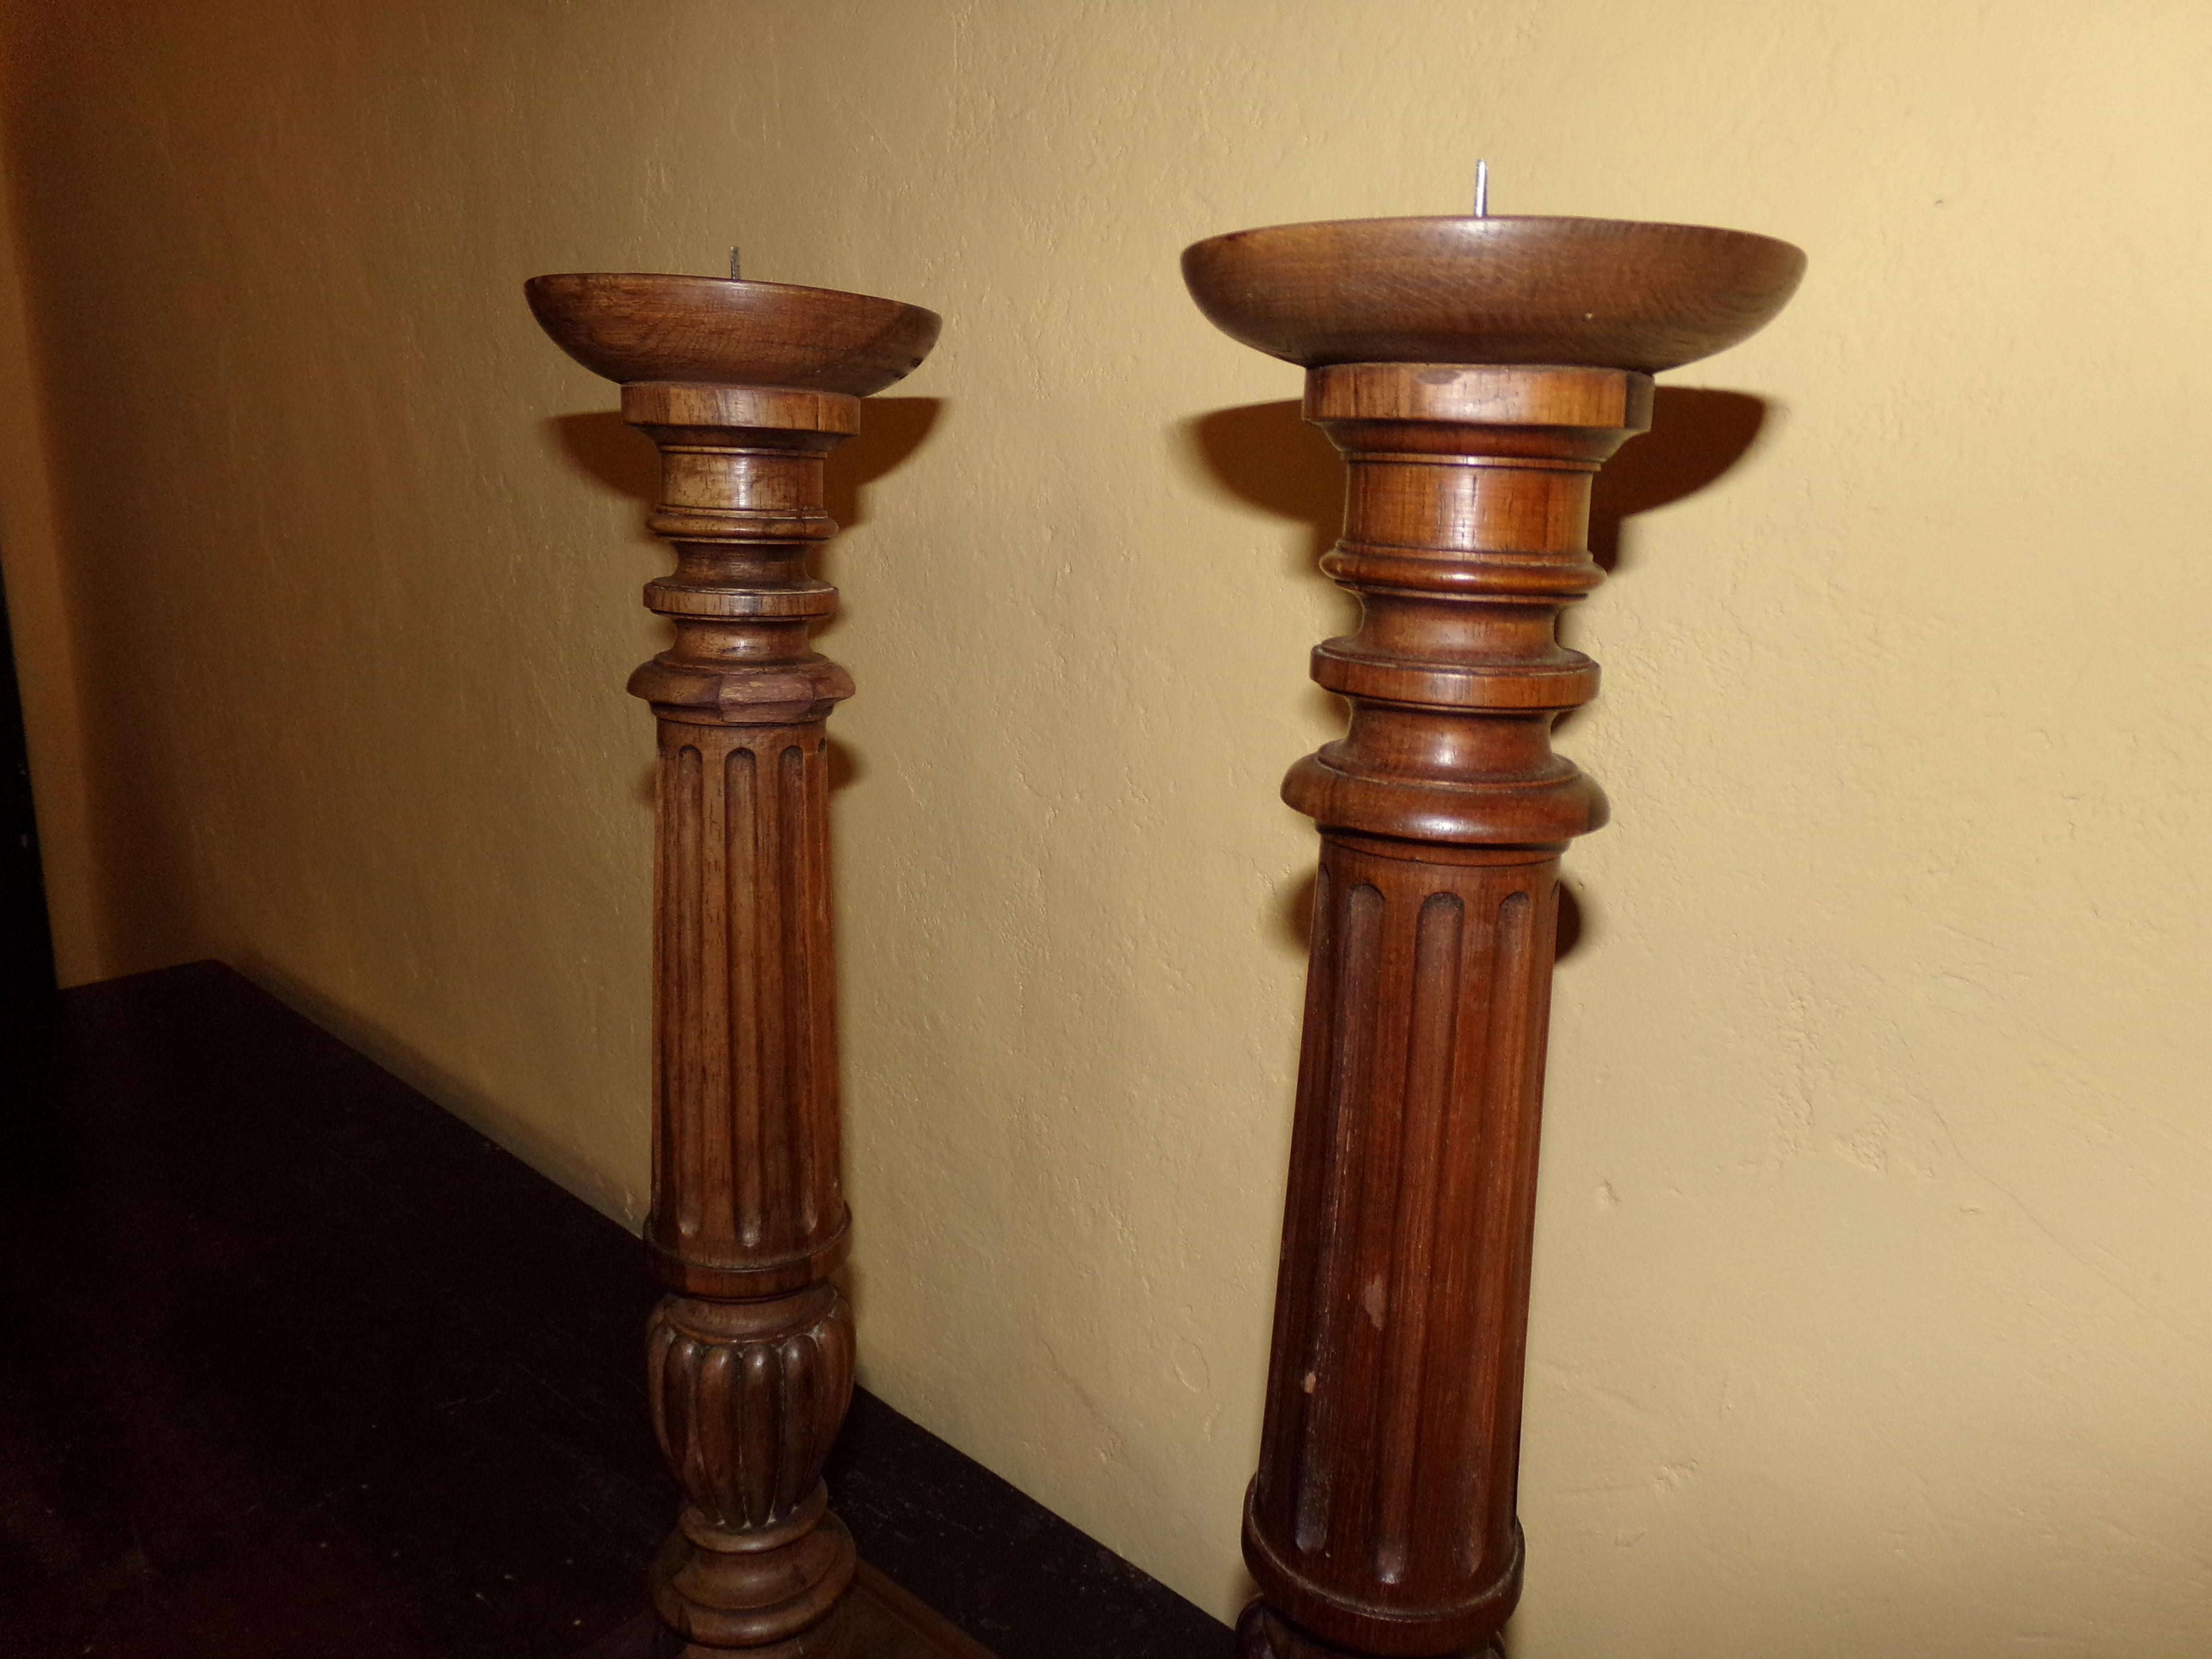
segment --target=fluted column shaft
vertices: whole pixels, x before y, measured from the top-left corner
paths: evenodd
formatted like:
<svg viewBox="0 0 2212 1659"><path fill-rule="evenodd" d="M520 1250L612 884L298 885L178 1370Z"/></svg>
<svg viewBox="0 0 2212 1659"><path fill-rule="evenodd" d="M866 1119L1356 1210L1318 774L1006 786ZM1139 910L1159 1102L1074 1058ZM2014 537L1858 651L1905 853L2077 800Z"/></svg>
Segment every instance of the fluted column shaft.
<svg viewBox="0 0 2212 1659"><path fill-rule="evenodd" d="M647 586L645 603L674 624L674 644L632 676L630 690L653 703L661 732L657 811L653 1202L646 1236L669 1294L653 1316L647 1344L655 1428L689 1503L653 1572L654 1602L678 1652L814 1658L843 1651L838 1606L855 1569L851 1538L828 1508L820 1474L851 1396L854 1343L849 1309L826 1278L844 1255L848 1223L841 1183L828 834L827 714L853 688L845 672L812 651L809 630L834 611L836 590L806 574L806 556L837 527L822 511L823 456L857 427L859 399L838 394L644 382L624 386L623 413L661 449L664 487L650 526L675 547L677 571Z"/></svg>
<svg viewBox="0 0 2212 1659"><path fill-rule="evenodd" d="M1601 579L1586 549L1590 481L1601 460L1650 421L1650 378L1612 370L1358 363L1310 371L1305 414L1329 434L1351 464L1345 534L1322 567L1363 602L1360 629L1316 650L1313 677L1351 703L1347 735L1292 769L1284 795L1323 830L1301 1070L1261 1465L1247 1500L1244 1553L1262 1594L1239 1627L1247 1656L1450 1655L1483 1651L1518 1599L1522 1547L1515 1509L1530 1243L1559 854L1569 839L1604 822L1602 793L1549 747L1552 721L1595 694L1595 665L1556 642L1557 616Z"/></svg>

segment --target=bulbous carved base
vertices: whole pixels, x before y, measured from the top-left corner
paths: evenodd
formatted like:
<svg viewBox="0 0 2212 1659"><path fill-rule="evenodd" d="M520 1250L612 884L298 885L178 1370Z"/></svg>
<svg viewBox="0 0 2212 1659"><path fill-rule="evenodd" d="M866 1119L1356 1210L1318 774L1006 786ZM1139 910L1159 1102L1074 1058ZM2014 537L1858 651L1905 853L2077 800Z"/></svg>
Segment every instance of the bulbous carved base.
<svg viewBox="0 0 2212 1659"><path fill-rule="evenodd" d="M657 1307L647 1332L648 1366L654 1424L663 1450L706 1525L730 1533L776 1530L819 1500L819 1476L850 1401L855 1359L851 1308L831 1285L816 1284L793 1296L744 1303L670 1296Z"/></svg>
<svg viewBox="0 0 2212 1659"><path fill-rule="evenodd" d="M855 1550L844 1524L829 1512L820 1472L851 1396L854 1357L850 1307L832 1286L819 1283L790 1297L735 1304L672 1296L657 1308L647 1336L652 1399L661 1444L691 1499L650 1575L654 1605L664 1624L690 1644L682 1653L745 1653L781 1659L838 1659L846 1648L839 1604L855 1572Z"/></svg>
<svg viewBox="0 0 2212 1659"><path fill-rule="evenodd" d="M1372 1659L1368 1654L1327 1644L1298 1629L1261 1600L1248 1604L1237 1626L1237 1659ZM1503 1659L1503 1648L1492 1640L1476 1646L1431 1656L1425 1659Z"/></svg>

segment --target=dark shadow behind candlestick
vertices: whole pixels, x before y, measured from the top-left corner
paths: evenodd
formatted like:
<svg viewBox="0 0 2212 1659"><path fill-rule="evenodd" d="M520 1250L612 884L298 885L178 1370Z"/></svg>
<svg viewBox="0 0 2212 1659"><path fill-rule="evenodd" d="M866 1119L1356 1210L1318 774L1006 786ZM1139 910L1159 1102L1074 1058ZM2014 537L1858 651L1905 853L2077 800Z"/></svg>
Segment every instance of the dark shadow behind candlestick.
<svg viewBox="0 0 2212 1659"><path fill-rule="evenodd" d="M1737 343L1778 313L1802 276L1803 254L1771 238L1705 228L1573 219L1426 218L1291 225L1215 237L1185 251L1183 273L1200 310L1232 337L1308 369L1304 410L1348 462L1344 531L1322 568L1361 601L1358 630L1315 651L1313 678L1351 704L1347 736L1292 768L1283 794L1322 830L1304 1030L1260 1467L1247 1496L1243 1553L1261 1591L1238 1626L1244 1659L1469 1655L1489 1651L1519 1598L1524 1550L1515 1504L1539 1121L1563 849L1607 815L1599 788L1549 748L1553 723L1595 695L1596 665L1557 641L1559 614L1603 579L1588 548L1592 479L1607 456L1651 422L1654 374Z"/></svg>
<svg viewBox="0 0 2212 1659"><path fill-rule="evenodd" d="M650 437L662 455L659 498L647 525L675 549L677 570L647 586L645 603L673 624L674 642L630 678L658 719L653 1196L646 1238L665 1288L647 1339L654 1428L688 1501L649 1577L659 1629L638 1632L639 1650L691 1658L822 1659L981 1650L927 1623L882 1580L851 1595L857 1561L850 1534L830 1507L822 1473L852 1395L854 1356L852 1311L829 1277L845 1256L849 1224L841 1182L828 812L832 768L826 717L854 689L845 671L811 649L811 631L834 611L836 590L807 571L808 556L839 527L824 511L824 456L860 428L860 399L902 379L933 347L940 319L920 307L828 289L679 276L588 274L540 276L526 285L531 308L548 333L585 367L622 384L623 418Z"/></svg>

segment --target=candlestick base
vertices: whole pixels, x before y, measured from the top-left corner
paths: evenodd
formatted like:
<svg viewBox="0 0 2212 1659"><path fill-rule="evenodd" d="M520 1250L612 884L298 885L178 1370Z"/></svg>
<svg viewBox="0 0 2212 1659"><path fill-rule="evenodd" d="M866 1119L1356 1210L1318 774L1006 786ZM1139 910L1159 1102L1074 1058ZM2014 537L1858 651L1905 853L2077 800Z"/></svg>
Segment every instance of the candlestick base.
<svg viewBox="0 0 2212 1659"><path fill-rule="evenodd" d="M892 1581L862 1561L841 1616L850 1659L996 1659L989 1650ZM705 1654L727 1659L730 1650L689 1648L650 1615L635 1620L578 1655L574 1659L675 1659L675 1656Z"/></svg>
<svg viewBox="0 0 2212 1659"><path fill-rule="evenodd" d="M1298 1629L1261 1601L1249 1604L1237 1626L1237 1659L1375 1659L1368 1652L1329 1644ZM1504 1659L1503 1645L1493 1638L1474 1647L1425 1656L1425 1659Z"/></svg>

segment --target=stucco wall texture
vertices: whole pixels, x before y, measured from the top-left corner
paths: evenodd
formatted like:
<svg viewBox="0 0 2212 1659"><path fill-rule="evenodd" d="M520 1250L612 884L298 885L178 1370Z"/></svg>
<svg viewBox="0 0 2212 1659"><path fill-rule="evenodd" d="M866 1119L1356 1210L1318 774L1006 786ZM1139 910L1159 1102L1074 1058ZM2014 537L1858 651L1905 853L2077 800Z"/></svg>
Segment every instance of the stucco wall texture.
<svg viewBox="0 0 2212 1659"><path fill-rule="evenodd" d="M1460 210L1486 155L1498 210L1682 220L1776 233L1811 252L1804 290L1765 335L1687 371L1621 520L1615 576L1569 623L1607 687L1560 741L1613 794L1616 820L1569 857L1584 927L1558 970L1522 1501L1532 1553L1515 1659L2182 1657L2212 1645L2212 1024L2207 1009L2208 568L2212 11L2196 3L1120 0L81 0L14 9L5 89L23 307L0 443L0 503L72 978L221 955L307 1006L609 1212L635 1222L647 1189L649 719L620 687L659 638L635 592L665 562L641 527L651 451L529 320L519 285L540 270L720 269L908 298L945 313L942 347L878 407L839 477L848 529L825 560L847 606L823 641L860 684L833 726L850 763L836 804L856 1290L869 1387L1224 1618L1242 1597L1236 1512L1255 1449L1303 969L1297 920L1314 844L1275 781L1337 726L1304 661L1347 605L1313 569L1338 488L1328 451L1288 416L1299 375L1215 335L1181 292L1176 252L1205 234L1288 220Z"/></svg>

